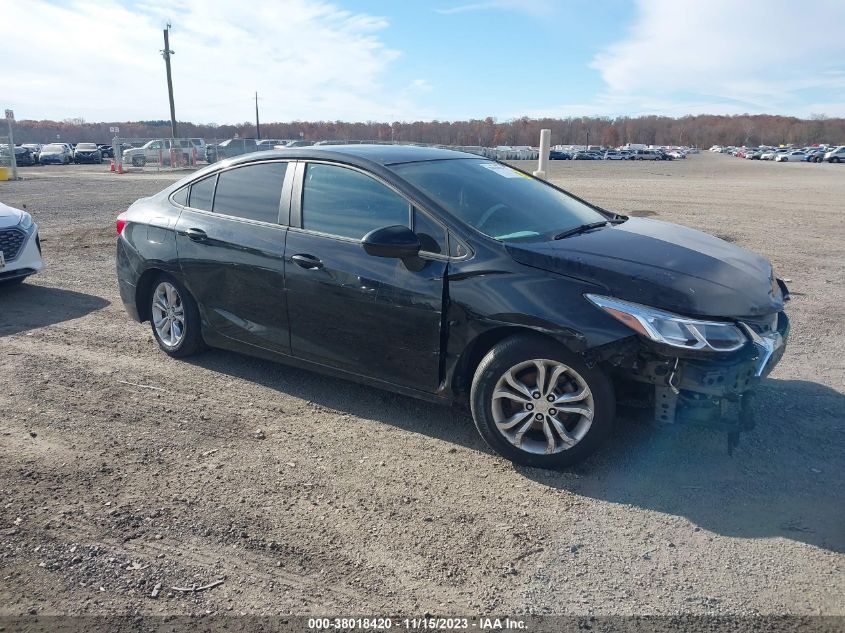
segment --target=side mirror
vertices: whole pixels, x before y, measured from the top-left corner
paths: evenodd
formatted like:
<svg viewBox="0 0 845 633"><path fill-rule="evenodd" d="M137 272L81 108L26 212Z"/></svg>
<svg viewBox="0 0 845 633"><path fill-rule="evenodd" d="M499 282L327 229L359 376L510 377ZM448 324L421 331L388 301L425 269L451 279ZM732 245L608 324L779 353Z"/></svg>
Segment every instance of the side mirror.
<svg viewBox="0 0 845 633"><path fill-rule="evenodd" d="M372 256L403 259L417 257L421 248L419 237L407 226L395 225L372 230L362 238L362 245L366 253Z"/></svg>

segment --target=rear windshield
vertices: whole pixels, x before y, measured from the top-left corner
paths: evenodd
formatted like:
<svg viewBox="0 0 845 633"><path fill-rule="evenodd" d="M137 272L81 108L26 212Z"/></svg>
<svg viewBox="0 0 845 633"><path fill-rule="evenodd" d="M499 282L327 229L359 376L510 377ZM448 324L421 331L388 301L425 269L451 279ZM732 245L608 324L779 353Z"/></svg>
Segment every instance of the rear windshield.
<svg viewBox="0 0 845 633"><path fill-rule="evenodd" d="M526 175L504 164L482 159L460 159L419 162L396 165L391 168L429 196L454 216L492 238L503 241L548 239L558 233L583 224L604 220L605 217L589 206L539 180Z"/></svg>

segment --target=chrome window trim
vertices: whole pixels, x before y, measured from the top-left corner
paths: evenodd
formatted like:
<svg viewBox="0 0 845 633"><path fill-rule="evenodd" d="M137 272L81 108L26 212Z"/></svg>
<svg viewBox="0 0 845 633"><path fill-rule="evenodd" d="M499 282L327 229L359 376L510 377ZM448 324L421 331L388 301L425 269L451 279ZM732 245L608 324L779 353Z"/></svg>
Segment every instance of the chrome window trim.
<svg viewBox="0 0 845 633"><path fill-rule="evenodd" d="M268 159L241 164L225 166L213 172L191 181L180 187L168 196L168 201L179 209L201 214L258 225L279 228L290 228L290 200L293 188L294 171L291 167L296 161L288 159ZM281 221L282 210L287 209L287 223L277 222L268 222L195 208L188 205L181 205L172 199L175 194L183 189L192 187L194 183L213 177L217 179L219 175L227 171L259 164L266 164L268 163L285 163L289 166L285 169L285 176L282 186L280 198L279 217ZM216 192L218 181L215 181L214 191L212 195L212 208Z"/></svg>

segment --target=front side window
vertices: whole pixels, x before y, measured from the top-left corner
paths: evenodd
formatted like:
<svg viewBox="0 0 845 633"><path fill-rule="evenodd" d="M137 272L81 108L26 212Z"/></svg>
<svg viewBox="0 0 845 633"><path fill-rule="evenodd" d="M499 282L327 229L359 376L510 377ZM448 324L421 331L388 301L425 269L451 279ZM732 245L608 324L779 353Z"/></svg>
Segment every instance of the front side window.
<svg viewBox="0 0 845 633"><path fill-rule="evenodd" d="M414 208L414 224L413 229L419 238L421 245L421 252L437 254L446 254L446 232L444 228L424 213Z"/></svg>
<svg viewBox="0 0 845 633"><path fill-rule="evenodd" d="M213 206L213 212L254 220L273 223L278 223L279 219L280 199L287 163L280 162L250 165L224 171L219 176Z"/></svg>
<svg viewBox="0 0 845 633"><path fill-rule="evenodd" d="M409 205L406 200L378 181L360 172L348 168L331 165L311 163L306 166L302 195L302 228L347 238L360 239L372 230L393 225L409 225Z"/></svg>
<svg viewBox="0 0 845 633"><path fill-rule="evenodd" d="M192 184L189 199L189 206L196 209L208 211L212 211L212 202L217 178L217 174L198 181Z"/></svg>
<svg viewBox="0 0 845 633"><path fill-rule="evenodd" d="M549 239L558 233L584 224L606 220L604 216L588 205L545 183L502 164L482 159L452 159L410 163L393 166L394 171L425 193L458 219L487 235L501 241Z"/></svg>

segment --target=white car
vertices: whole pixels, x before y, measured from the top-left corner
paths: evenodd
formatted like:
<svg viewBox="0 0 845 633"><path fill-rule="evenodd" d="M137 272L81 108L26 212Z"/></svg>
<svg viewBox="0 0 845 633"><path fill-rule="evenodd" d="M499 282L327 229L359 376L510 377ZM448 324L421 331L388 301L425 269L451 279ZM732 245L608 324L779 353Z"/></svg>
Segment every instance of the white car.
<svg viewBox="0 0 845 633"><path fill-rule="evenodd" d="M780 153L784 153L785 150L770 149L766 151L761 154L761 160L774 160Z"/></svg>
<svg viewBox="0 0 845 633"><path fill-rule="evenodd" d="M823 156L823 160L832 163L845 162L845 146L840 146L827 152Z"/></svg>
<svg viewBox="0 0 845 633"><path fill-rule="evenodd" d="M792 150L794 151L785 152L776 154L774 160L777 162L799 162L803 161L806 157L806 153L800 150Z"/></svg>
<svg viewBox="0 0 845 633"><path fill-rule="evenodd" d="M0 203L0 287L19 284L27 277L40 271L43 266L40 243L37 224L33 220L29 213Z"/></svg>
<svg viewBox="0 0 845 633"><path fill-rule="evenodd" d="M604 153L603 160L627 160L628 156L622 152L613 150L609 150Z"/></svg>

